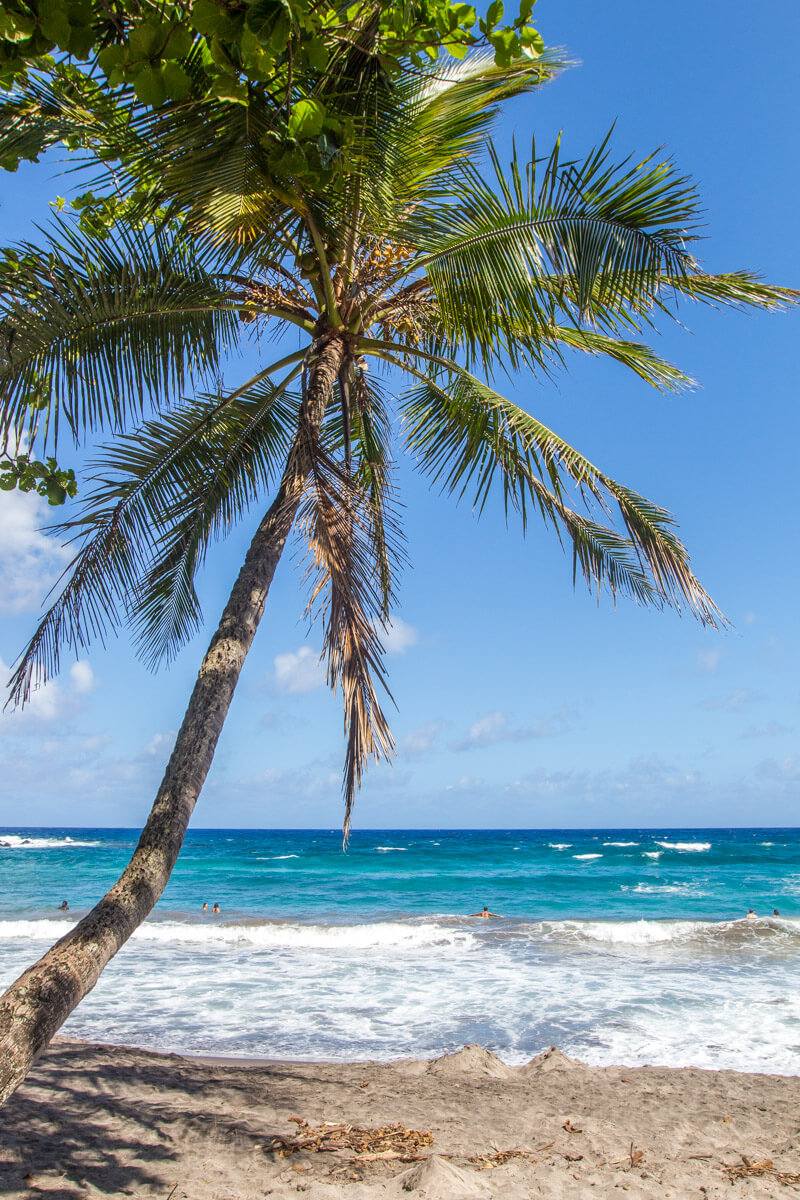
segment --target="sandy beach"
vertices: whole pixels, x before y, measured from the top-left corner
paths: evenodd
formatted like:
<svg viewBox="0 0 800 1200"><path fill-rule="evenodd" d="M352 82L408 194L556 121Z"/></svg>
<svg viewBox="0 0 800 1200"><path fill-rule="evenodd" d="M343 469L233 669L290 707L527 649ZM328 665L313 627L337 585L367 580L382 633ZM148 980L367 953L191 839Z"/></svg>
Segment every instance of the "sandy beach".
<svg viewBox="0 0 800 1200"><path fill-rule="evenodd" d="M309 1200L399 1200L411 1196L434 1200L632 1195L641 1197L786 1196L800 1189L800 1077L664 1068L587 1067L552 1048L522 1067L510 1067L477 1045L432 1061L341 1063L241 1062L164 1055L61 1038L50 1048L4 1111L0 1136L0 1193L11 1197L124 1195L172 1200L245 1200L306 1194Z"/></svg>

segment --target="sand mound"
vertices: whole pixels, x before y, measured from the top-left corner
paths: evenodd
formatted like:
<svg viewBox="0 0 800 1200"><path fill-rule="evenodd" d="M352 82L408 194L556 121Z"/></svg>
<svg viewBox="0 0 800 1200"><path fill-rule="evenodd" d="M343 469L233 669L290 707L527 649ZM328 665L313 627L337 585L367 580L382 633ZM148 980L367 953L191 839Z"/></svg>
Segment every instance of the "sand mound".
<svg viewBox="0 0 800 1200"><path fill-rule="evenodd" d="M586 1065L579 1060L569 1058L557 1046L552 1046L535 1057L518 1070L521 1075L537 1074L555 1071L576 1070L586 1069Z"/></svg>
<svg viewBox="0 0 800 1200"><path fill-rule="evenodd" d="M430 1200L459 1200L463 1198L483 1195L484 1189L480 1182L470 1173L456 1167L437 1155L433 1155L396 1177L403 1190L410 1192L416 1192Z"/></svg>
<svg viewBox="0 0 800 1200"><path fill-rule="evenodd" d="M506 1079L513 1077L516 1072L497 1056L487 1049L477 1044L470 1044L457 1051L443 1056L432 1061L427 1069L427 1073L446 1077L459 1075L465 1073L476 1073Z"/></svg>

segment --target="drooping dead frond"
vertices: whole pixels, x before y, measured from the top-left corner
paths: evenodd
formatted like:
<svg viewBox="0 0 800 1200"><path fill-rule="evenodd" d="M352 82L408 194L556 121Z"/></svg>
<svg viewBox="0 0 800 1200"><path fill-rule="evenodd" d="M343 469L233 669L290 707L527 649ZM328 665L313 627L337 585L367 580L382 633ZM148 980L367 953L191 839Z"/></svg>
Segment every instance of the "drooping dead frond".
<svg viewBox="0 0 800 1200"><path fill-rule="evenodd" d="M344 842L348 838L353 801L368 759L392 758L395 744L378 698L376 684L380 684L389 697L380 632L387 624L382 601L382 553L385 523L375 500L356 476L350 476L317 443L305 497L299 513L299 531L308 544L311 560L308 567L309 599L306 613L313 619L321 618L323 626L323 654L327 661L327 681L335 692L341 688L346 742L343 788L345 801Z"/></svg>

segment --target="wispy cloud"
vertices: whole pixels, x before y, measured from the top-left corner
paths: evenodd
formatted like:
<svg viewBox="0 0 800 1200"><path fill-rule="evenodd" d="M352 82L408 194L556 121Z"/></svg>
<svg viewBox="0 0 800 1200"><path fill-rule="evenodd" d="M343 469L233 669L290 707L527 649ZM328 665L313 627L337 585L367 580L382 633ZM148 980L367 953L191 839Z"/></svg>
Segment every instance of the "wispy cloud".
<svg viewBox="0 0 800 1200"><path fill-rule="evenodd" d="M398 618L394 618L385 629L379 632L380 639L387 655L397 655L404 654L406 650L418 643L419 635L417 629Z"/></svg>
<svg viewBox="0 0 800 1200"><path fill-rule="evenodd" d="M325 685L325 671L318 652L304 645L296 651L278 655L274 658L274 683L278 690L290 694L305 694Z"/></svg>
<svg viewBox="0 0 800 1200"><path fill-rule="evenodd" d="M757 727L751 726L739 735L741 739L767 738L783 736L793 733L793 728L782 724L776 721L772 721L762 727Z"/></svg>
<svg viewBox="0 0 800 1200"><path fill-rule="evenodd" d="M700 702L698 706L711 711L718 711L739 712L756 698L749 689L739 688L733 690L724 696L713 698Z"/></svg>
<svg viewBox="0 0 800 1200"><path fill-rule="evenodd" d="M489 712L471 724L465 737L454 743L453 748L460 751L472 750L503 742L519 742L557 736L567 731L570 726L570 715L567 710L562 708L550 714L540 716L530 724L523 726L513 726L506 713L499 711Z"/></svg>
<svg viewBox="0 0 800 1200"><path fill-rule="evenodd" d="M755 774L758 778L792 783L800 782L800 755L790 755L780 759L767 759L758 764Z"/></svg>
<svg viewBox="0 0 800 1200"><path fill-rule="evenodd" d="M145 759L156 759L165 760L171 751L175 741L176 735L175 729L156 733L143 748L140 756Z"/></svg>
<svg viewBox="0 0 800 1200"><path fill-rule="evenodd" d="M410 732L398 743L398 757L423 758L436 748L441 734L446 725L444 721L434 721L423 724Z"/></svg>
<svg viewBox="0 0 800 1200"><path fill-rule="evenodd" d="M717 673L722 660L722 651L718 649L710 649L697 652L695 659L695 673L703 675Z"/></svg>
<svg viewBox="0 0 800 1200"><path fill-rule="evenodd" d="M45 501L35 493L23 493L16 491L0 492L0 568L3 584L0 594L0 612L15 613L38 611L47 592L56 580L69 559L70 552L39 529L53 515Z"/></svg>
<svg viewBox="0 0 800 1200"><path fill-rule="evenodd" d="M96 681L90 663L86 660L77 660L67 671L65 680L56 679L33 689L28 702L24 707L6 710L0 717L1 727L19 729L20 725L27 725L32 722L49 722L57 718L62 721L74 715L80 706L80 699L95 689ZM5 686L12 670L0 659L0 679Z"/></svg>

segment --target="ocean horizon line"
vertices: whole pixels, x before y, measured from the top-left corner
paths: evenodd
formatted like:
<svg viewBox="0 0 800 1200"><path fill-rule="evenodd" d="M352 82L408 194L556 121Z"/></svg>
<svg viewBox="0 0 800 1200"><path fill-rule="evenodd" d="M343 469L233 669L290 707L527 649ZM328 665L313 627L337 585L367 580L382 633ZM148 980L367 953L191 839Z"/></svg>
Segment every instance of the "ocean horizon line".
<svg viewBox="0 0 800 1200"><path fill-rule="evenodd" d="M665 831L728 832L798 831L800 825L699 825L664 823L651 825L604 825L478 826L422 826L380 825L351 828L350 835L393 832L402 833L554 833L561 832L582 833L630 832L649 833ZM258 826L219 826L193 825L187 831L187 837L194 833L305 833L342 835L340 826L286 826L280 825ZM0 831L39 830L91 830L126 833L139 831L143 825L61 824L0 824Z"/></svg>

